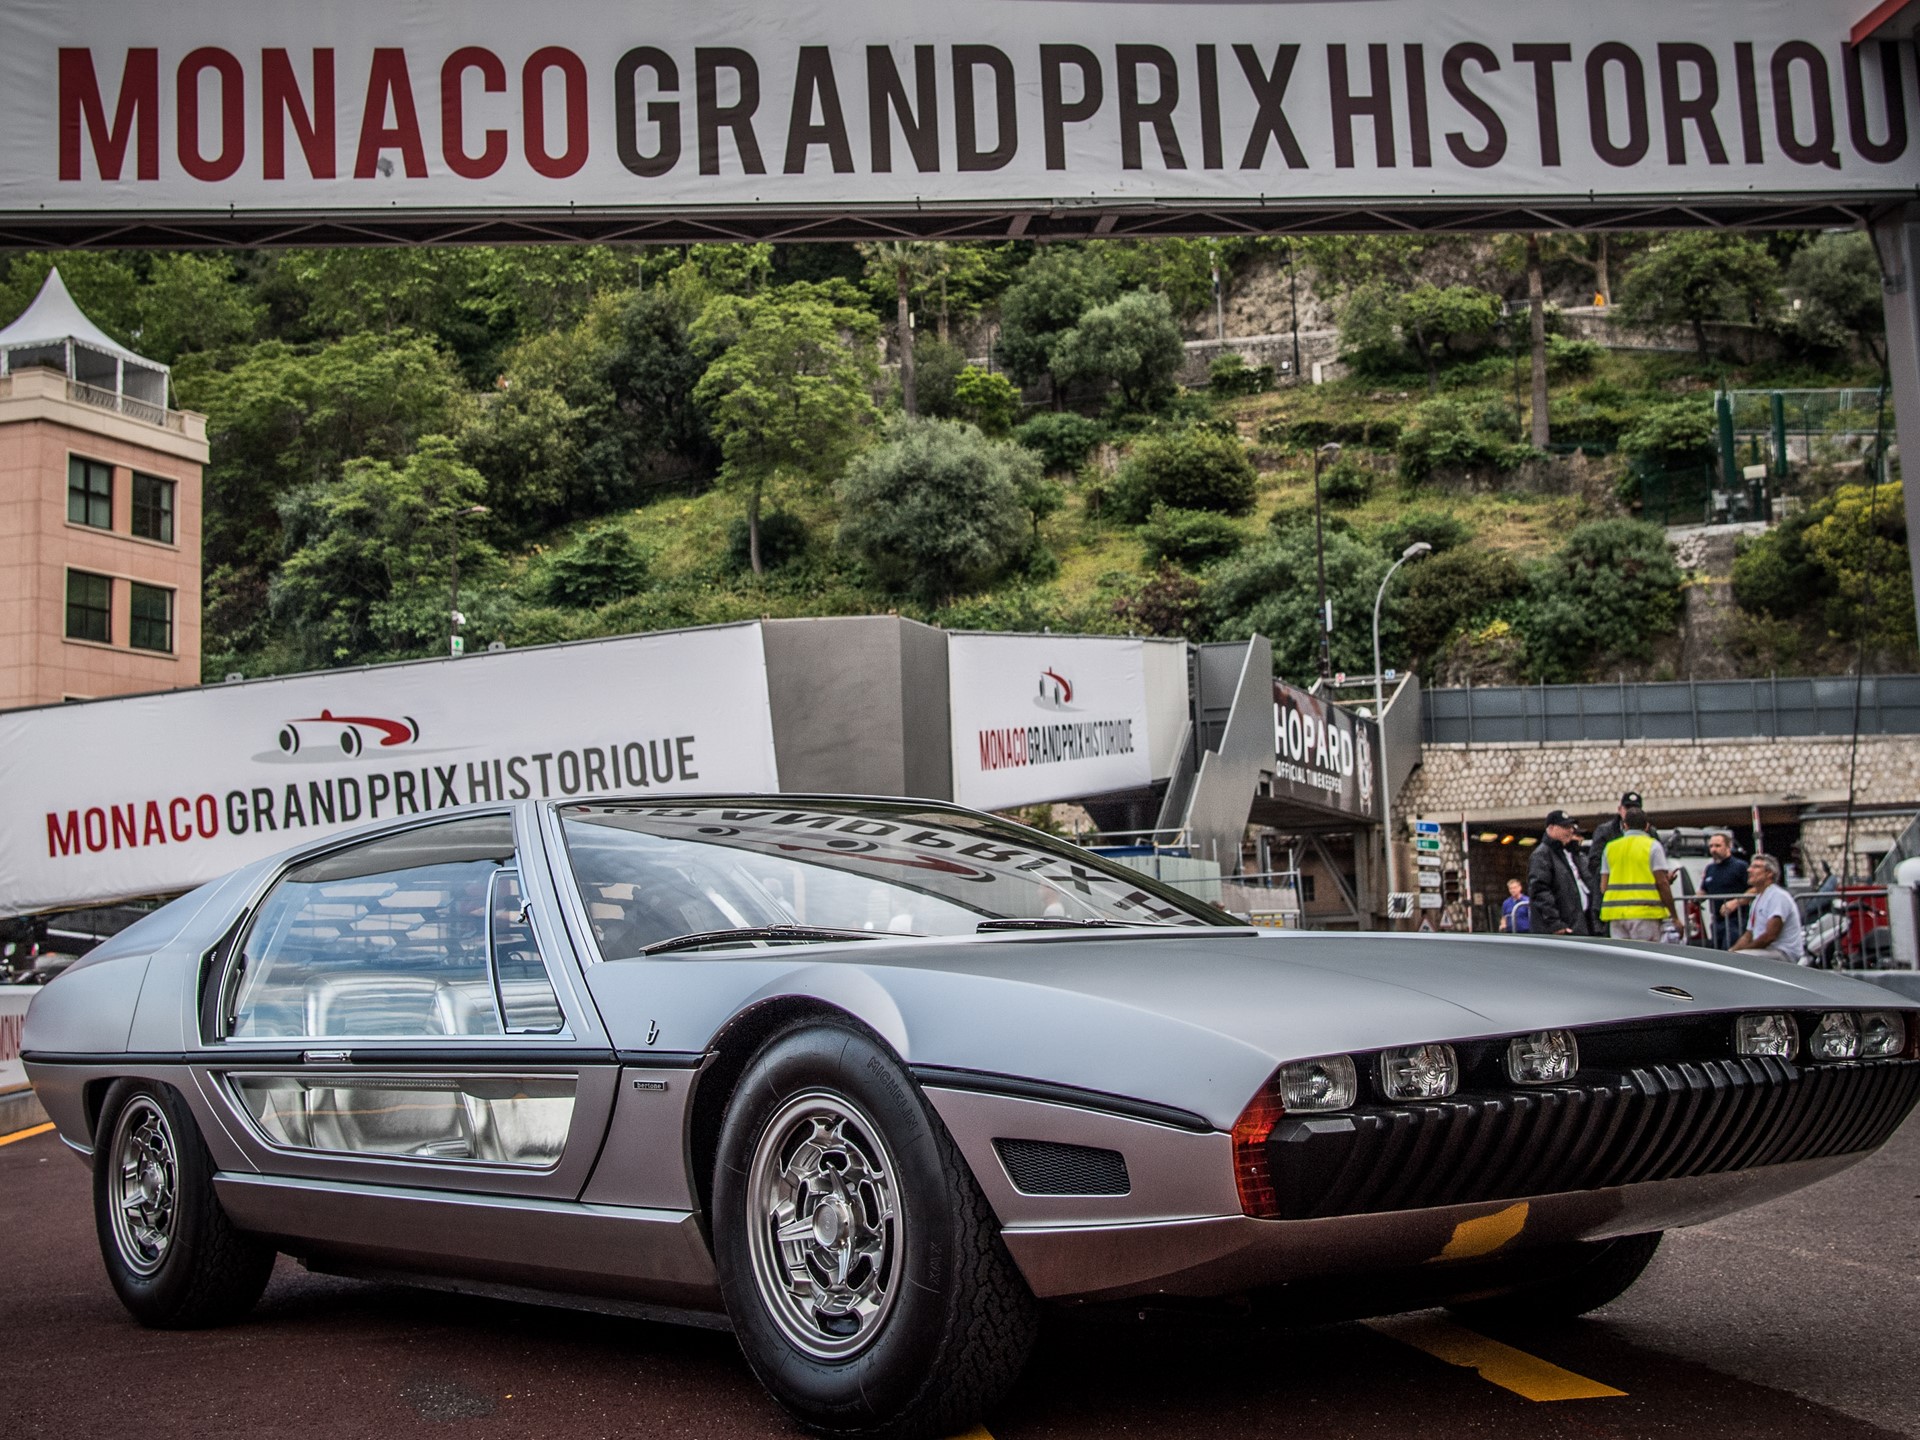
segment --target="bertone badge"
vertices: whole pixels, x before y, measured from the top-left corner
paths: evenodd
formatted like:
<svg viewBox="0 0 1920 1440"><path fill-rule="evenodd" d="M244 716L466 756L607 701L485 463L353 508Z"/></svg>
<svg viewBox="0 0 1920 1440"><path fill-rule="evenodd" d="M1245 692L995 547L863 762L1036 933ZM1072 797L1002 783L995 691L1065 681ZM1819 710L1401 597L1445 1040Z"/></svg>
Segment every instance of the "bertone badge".
<svg viewBox="0 0 1920 1440"><path fill-rule="evenodd" d="M1682 1000L1691 1000L1695 997L1689 992L1677 986L1665 985L1657 985L1649 988L1655 993Z"/></svg>

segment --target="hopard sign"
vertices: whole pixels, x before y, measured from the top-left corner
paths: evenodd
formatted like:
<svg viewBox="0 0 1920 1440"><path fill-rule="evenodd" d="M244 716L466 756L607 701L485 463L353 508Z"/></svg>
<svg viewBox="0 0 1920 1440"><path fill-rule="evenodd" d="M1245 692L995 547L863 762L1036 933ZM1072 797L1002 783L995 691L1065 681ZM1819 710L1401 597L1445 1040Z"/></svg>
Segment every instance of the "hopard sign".
<svg viewBox="0 0 1920 1440"><path fill-rule="evenodd" d="M206 217L444 214L721 214L1122 207L1287 207L1344 200L1410 204L1489 198L1912 196L1920 180L1912 47L1846 40L1866 0L1538 0L1531 4L1413 0L982 0L963 6L919 0L799 0L761 7L680 0L394 6L384 0L177 0L150 6L12 0L0 12L0 234L80 215Z"/></svg>

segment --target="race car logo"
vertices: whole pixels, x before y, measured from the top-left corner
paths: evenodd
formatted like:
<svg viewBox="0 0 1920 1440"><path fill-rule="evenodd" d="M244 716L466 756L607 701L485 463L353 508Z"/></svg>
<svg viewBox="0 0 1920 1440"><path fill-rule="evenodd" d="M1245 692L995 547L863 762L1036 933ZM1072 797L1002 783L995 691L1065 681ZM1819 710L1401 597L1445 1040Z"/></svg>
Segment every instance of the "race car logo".
<svg viewBox="0 0 1920 1440"><path fill-rule="evenodd" d="M1074 689L1071 680L1048 668L1041 673L1036 696L1033 703L1039 708L1057 711L1068 711L1077 708L1071 704L1074 697Z"/></svg>
<svg viewBox="0 0 1920 1440"><path fill-rule="evenodd" d="M384 749L416 743L420 736L420 726L411 716L392 719L370 716L337 716L324 707L318 716L288 721L279 729L278 740L280 750L290 756L315 747L335 747L346 756L358 756L371 741Z"/></svg>

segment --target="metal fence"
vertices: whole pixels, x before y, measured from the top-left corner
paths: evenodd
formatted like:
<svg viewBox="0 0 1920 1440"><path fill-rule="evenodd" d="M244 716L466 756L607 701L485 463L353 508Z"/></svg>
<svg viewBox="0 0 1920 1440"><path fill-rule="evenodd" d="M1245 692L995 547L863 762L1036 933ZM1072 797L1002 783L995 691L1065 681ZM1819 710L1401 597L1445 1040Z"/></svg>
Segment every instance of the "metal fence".
<svg viewBox="0 0 1920 1440"><path fill-rule="evenodd" d="M1429 688L1423 694L1422 736L1425 744L1485 744L1569 741L1697 740L1847 735L1855 728L1856 680L1842 677L1520 687ZM1867 676L1859 682L1858 721L1862 734L1920 734L1920 676Z"/></svg>

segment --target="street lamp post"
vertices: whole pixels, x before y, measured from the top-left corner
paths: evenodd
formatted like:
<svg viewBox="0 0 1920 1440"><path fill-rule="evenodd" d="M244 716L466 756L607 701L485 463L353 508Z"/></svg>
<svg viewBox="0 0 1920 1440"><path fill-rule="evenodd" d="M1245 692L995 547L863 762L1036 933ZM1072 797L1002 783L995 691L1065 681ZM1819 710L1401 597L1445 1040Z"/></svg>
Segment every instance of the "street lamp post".
<svg viewBox="0 0 1920 1440"><path fill-rule="evenodd" d="M1313 473L1320 630L1319 671L1322 684L1330 681L1333 674L1330 651L1331 614L1326 582L1322 510L1321 477L1323 463L1336 462L1342 448L1337 442L1328 442L1314 452Z"/></svg>
<svg viewBox="0 0 1920 1440"><path fill-rule="evenodd" d="M482 516L490 513L488 506L475 504L450 513L449 520L451 536L450 557L449 640L449 656L457 658L463 654L464 646L459 631L463 621L458 602L459 570L458 559L460 518L471 516Z"/></svg>
<svg viewBox="0 0 1920 1440"><path fill-rule="evenodd" d="M1380 615L1385 593L1394 573L1403 565L1432 551L1431 543L1420 541L1408 546L1384 576L1377 593L1373 614L1373 660L1375 703L1374 716L1379 732L1379 761L1381 768L1381 785L1384 844L1389 897L1398 892L1397 865L1392 833L1391 771L1388 761L1388 737L1384 714L1384 685L1380 638Z"/></svg>

